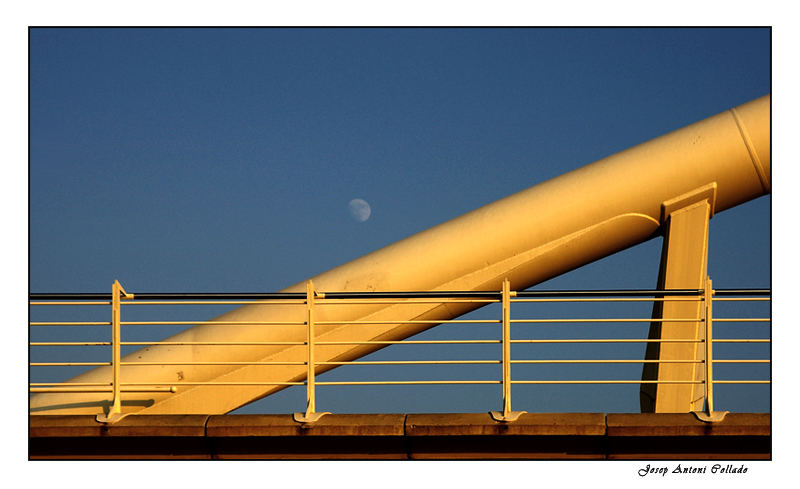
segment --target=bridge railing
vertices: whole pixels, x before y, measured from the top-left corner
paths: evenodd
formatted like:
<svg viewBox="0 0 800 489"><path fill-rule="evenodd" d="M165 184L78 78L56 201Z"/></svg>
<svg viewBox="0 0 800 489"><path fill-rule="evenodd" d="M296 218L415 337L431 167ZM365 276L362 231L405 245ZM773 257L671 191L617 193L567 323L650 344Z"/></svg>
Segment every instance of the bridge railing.
<svg viewBox="0 0 800 489"><path fill-rule="evenodd" d="M703 289L667 290L611 290L511 291L507 280L501 291L391 292L329 292L315 290L310 281L305 293L210 293L128 294L116 280L110 294L29 294L31 308L92 306L111 306L111 321L66 320L29 322L31 329L89 327L111 330L104 340L29 341L29 357L34 358L34 350L77 347L103 347L107 359L85 358L64 360L48 353L48 361L30 361L30 393L97 392L109 393L112 403L108 415L109 420L121 414L121 400L129 392L175 392L182 387L202 385L237 385L233 382L124 382L121 366L151 365L147 362L122 361L122 348L168 344L164 341L123 341L123 328L153 325L176 328L202 324L227 324L231 322L159 319L143 321L122 320L121 308L132 305L181 306L225 306L249 304L293 304L306 309L305 320L290 323L305 329L305 341L280 343L306 346L306 357L300 362L180 361L180 365L293 365L306 367L306 380L293 382L263 382L263 385L303 386L306 390L306 411L294 414L297 421L313 421L323 414L316 411L316 386L378 385L492 384L501 386L502 411L492 412L496 420L514 420L521 411L513 411L511 405L511 386L527 384L701 384L707 416L714 417L714 386L722 384L770 384L769 377L741 379L715 377L713 367L721 364L747 367L756 364L770 364L770 358L735 358L715 356L714 347L729 344L741 346L770 343L770 317L714 316L713 304L770 302L769 289L713 289L709 278ZM315 321L315 310L340 304L416 304L424 303L465 302L482 305L500 304L499 318L487 319L352 321ZM499 330L496 339L324 341L317 338L315 328L334 325L443 324L484 324ZM396 344L455 345L498 345L500 353L495 358L444 360L359 360L347 361L317 360L316 349L341 344L382 347ZM348 365L455 365L494 365L498 367L497 378L477 380L363 380L317 381L317 367L327 368ZM657 303L667 301L691 301L701 304L701 316L681 318L627 317L542 317L512 318L512 310L525 305L539 307L549 304ZM523 357L518 353L524 345L543 347L559 345L612 345L662 343L678 342L699 344L703 352L694 358L662 360L651 358L552 358L543 355L536 358ZM558 337L531 334L529 327L560 326L584 324L600 327L668 322L699 325L697 338L663 339L631 334L627 337ZM598 365L692 363L702 369L702 375L681 379L604 378ZM83 368L111 366L111 375L107 382L82 383L58 381L41 381L36 368ZM596 378L542 378L537 375L512 375L512 366L545 365L592 365ZM760 337L715 337L713 326L753 324L767 325ZM221 341L191 343L211 346L234 345ZM268 327L272 324L249 321L251 327Z"/></svg>

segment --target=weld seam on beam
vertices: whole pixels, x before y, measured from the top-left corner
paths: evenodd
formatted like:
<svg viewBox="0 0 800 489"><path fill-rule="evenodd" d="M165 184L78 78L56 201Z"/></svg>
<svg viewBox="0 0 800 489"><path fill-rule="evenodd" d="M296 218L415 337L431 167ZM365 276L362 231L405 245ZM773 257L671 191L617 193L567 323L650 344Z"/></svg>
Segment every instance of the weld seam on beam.
<svg viewBox="0 0 800 489"><path fill-rule="evenodd" d="M761 163L750 138L735 108L728 109L732 115L748 152L750 156L756 172L763 189L768 194L770 190L770 186L765 174Z"/></svg>

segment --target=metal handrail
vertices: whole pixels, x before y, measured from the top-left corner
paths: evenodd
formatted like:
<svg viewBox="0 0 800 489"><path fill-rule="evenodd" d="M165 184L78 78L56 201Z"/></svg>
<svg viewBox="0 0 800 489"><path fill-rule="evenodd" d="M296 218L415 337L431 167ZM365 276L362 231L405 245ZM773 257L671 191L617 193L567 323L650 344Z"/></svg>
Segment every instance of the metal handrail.
<svg viewBox="0 0 800 489"><path fill-rule="evenodd" d="M698 296L703 294L703 289L651 289L647 290L635 289L601 289L599 290L562 290L516 291L514 296L518 298L525 297L550 298L563 297L583 297L602 296L606 298L617 298L651 296ZM487 298L500 299L502 294L497 291L406 291L402 292L318 292L318 297L328 299L359 299L404 298L408 299L431 298ZM302 292L262 293L258 292L230 293L157 293L147 292L130 295L138 300L167 300L188 299L208 300L221 298L248 301L261 299L270 300L300 299L303 304L306 294ZM39 301L112 300L112 293L29 293L29 301ZM767 296L771 294L770 289L715 289L714 297L739 296ZM96 304L109 304L109 302L97 302Z"/></svg>
<svg viewBox="0 0 800 489"><path fill-rule="evenodd" d="M769 384L770 380L714 380L711 368L713 364L770 364L770 359L714 359L711 348L716 343L770 343L769 338L711 338L711 321L721 323L769 323L771 318L713 317L710 304L715 301L771 301L769 289L711 289L709 279L704 289L510 291L507 282L502 291L332 292L315 291L310 281L306 292L268 293L126 293L116 280L111 294L81 293L70 294L42 293L29 295L29 306L63 306L112 305L112 321L31 321L29 326L113 326L112 341L49 341L29 342L29 346L112 346L114 358L106 362L29 362L30 367L112 366L114 377L108 383L30 383L31 393L64 392L109 392L113 394L112 408L104 421L112 421L121 415L121 392L175 392L177 386L200 386L305 385L307 390L307 410L299 418L307 421L319 418L315 408L314 386L363 385L499 384L503 386L503 411L496 414L501 419L509 420L520 413L511 411L510 386L516 384L700 384L706 385L706 396L709 412L713 410L713 384ZM291 382L207 382L133 383L120 381L120 367L149 366L153 365L286 365L307 366L307 380ZM706 380L631 380L627 379L565 380L511 380L510 365L561 364L689 363L706 365ZM656 302L661 301L693 301L707 304L702 318L556 318L510 319L511 303L566 302ZM686 343L705 344L707 360L591 359L511 359L510 346L514 344L555 344L560 343ZM501 303L503 318L497 319L314 321L314 308L344 304L412 304L441 302ZM305 321L121 321L119 309L124 305L233 305L238 304L293 304L306 306L307 316ZM223 361L183 362L133 362L120 360L120 347L137 345L232 346L305 345L309 355L305 361L283 362ZM500 344L504 349L500 360L318 361L314 358L314 346L343 345L372 345L387 346L397 344L436 345ZM315 338L313 327L346 324L372 325L477 324L501 324L504 332L500 340L408 340L320 341ZM510 325L542 324L619 324L668 322L706 325L705 339L600 338L572 339L510 339ZM470 364L502 365L501 380L315 381L316 366L367 365L438 365ZM121 341L120 326L171 326L218 325L266 327L280 325L306 326L306 341Z"/></svg>

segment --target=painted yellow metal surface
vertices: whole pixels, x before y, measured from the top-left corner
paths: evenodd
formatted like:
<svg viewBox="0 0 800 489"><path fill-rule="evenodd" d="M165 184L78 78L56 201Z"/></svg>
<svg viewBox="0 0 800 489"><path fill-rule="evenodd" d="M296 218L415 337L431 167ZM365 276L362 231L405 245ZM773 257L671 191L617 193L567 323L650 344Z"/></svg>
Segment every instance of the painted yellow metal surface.
<svg viewBox="0 0 800 489"><path fill-rule="evenodd" d="M711 206L708 199L704 199L669 213L667 220L658 289L703 289L707 274L708 226L711 211ZM645 359L662 360L704 360L704 349L699 341L703 339L701 323L704 304L699 301L669 301L659 302L654 305L654 322L651 326L649 338L667 340L693 340L699 343L675 342L649 343ZM642 384L641 406L643 412L686 412L702 410L705 392L702 384L650 384ZM703 369L699 368L697 363L648 363L643 367L643 380L657 380L661 382L680 380L704 380ZM697 318L697 322L668 321L677 318Z"/></svg>
<svg viewBox="0 0 800 489"><path fill-rule="evenodd" d="M510 288L510 282L506 278L502 285L502 359L502 377L503 407L503 411L491 411L490 414L493 419L497 421L507 422L514 421L526 411L512 411L511 406L511 328L510 302L512 294Z"/></svg>
<svg viewBox="0 0 800 489"><path fill-rule="evenodd" d="M712 205L717 213L770 192L770 99L769 95L634 147L512 195L313 277L317 291L501 290L503 280L508 277L511 289L520 290L660 235L665 219L662 204L715 183ZM176 393L125 393L121 407L123 412L216 414L230 411L306 378L305 365L168 365L122 366L122 382L173 382L179 385ZM197 325L166 340L174 342L293 342L301 344L228 346L164 345L148 347L125 357L122 361L161 362L304 362L309 354L304 344L306 311L303 305L291 304L278 306L248 305L225 314L217 319L242 323L229 325ZM315 309L315 337L321 341L400 340L430 327L435 323L365 325L346 321L439 320L454 318L478 306L449 301L443 304L361 304ZM99 413L109 406L107 394L39 394L31 398L31 411L36 414ZM321 345L314 354L318 362L359 359L378 345ZM104 366L71 380L75 382L109 382L112 370ZM206 386L180 385L180 382L273 382L277 385ZM251 322L287 322L286 326L248 327ZM302 293L306 288L305 280L283 290ZM316 375L335 366L328 364L317 366ZM346 324L324 324L340 320Z"/></svg>

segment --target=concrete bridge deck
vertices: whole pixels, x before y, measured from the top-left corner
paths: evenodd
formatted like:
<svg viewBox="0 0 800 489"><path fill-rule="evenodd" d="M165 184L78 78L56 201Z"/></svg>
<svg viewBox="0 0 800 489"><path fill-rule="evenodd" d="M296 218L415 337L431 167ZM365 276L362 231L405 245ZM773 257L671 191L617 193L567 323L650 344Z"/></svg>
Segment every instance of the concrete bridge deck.
<svg viewBox="0 0 800 489"><path fill-rule="evenodd" d="M453 414L328 414L312 425L294 422L291 415L130 415L113 425L99 424L92 415L30 415L29 420L29 458L34 459L346 459L354 460L377 459L637 459L738 459L755 460L771 458L771 421L769 413L732 413L719 423L703 423L692 414L526 413L513 423L496 422L486 413L457 413Z"/></svg>

